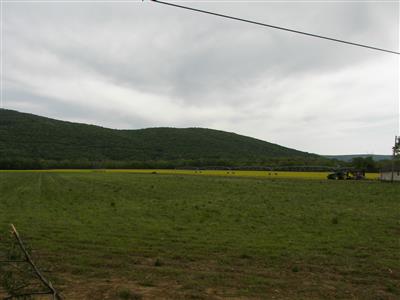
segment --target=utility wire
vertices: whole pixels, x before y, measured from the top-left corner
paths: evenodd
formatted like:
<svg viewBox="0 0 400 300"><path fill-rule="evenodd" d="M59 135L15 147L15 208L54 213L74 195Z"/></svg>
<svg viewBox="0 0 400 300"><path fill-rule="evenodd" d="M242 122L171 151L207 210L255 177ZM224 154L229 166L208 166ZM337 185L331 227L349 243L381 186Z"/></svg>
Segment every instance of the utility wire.
<svg viewBox="0 0 400 300"><path fill-rule="evenodd" d="M381 48L374 47L362 44L356 43L334 38L305 32L278 26L268 24L249 20L218 13L213 12L194 8L167 2L156 0L149 0L152 2L165 5L174 7L188 10L200 13L207 14L220 17L234 20L252 24L271 28L290 32L300 34L317 38L323 39L355 46L357 46L374 50L379 51L385 52L393 54L400 55L400 52L393 51Z"/></svg>

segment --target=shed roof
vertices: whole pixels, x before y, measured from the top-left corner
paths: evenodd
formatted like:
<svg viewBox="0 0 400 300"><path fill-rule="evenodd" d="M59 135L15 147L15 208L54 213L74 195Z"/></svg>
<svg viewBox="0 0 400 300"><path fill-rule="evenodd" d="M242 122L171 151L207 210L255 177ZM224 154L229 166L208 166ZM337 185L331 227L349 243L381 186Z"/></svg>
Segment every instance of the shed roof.
<svg viewBox="0 0 400 300"><path fill-rule="evenodd" d="M382 167L380 171L383 172L391 172L392 170L392 164L390 163ZM400 171L400 160L395 160L394 164L394 168L393 168L396 172Z"/></svg>

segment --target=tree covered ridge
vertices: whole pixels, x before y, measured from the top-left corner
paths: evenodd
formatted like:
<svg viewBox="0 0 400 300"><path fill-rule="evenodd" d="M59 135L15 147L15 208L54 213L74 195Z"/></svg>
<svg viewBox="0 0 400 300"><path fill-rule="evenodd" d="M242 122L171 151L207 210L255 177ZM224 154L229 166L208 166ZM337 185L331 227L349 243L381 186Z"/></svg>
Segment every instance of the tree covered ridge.
<svg viewBox="0 0 400 300"><path fill-rule="evenodd" d="M12 168L18 164L23 168L28 165L35 168L48 167L166 167L217 165L237 165L318 164L328 164L330 160L317 155L299 151L264 141L233 133L210 129L200 128L153 128L133 130L119 130L84 124L62 121L11 110L0 109L0 168Z"/></svg>

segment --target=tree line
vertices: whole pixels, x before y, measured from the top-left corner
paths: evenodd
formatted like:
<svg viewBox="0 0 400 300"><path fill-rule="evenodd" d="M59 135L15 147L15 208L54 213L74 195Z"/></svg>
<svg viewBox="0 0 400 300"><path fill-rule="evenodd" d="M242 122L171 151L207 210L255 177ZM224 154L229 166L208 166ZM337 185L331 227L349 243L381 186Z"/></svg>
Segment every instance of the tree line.
<svg viewBox="0 0 400 300"><path fill-rule="evenodd" d="M298 170L300 166L304 166L304 170L315 171L320 170L321 166L325 167L336 168L352 168L369 172L378 172L381 168L390 163L390 161L376 161L371 157L364 158L360 157L353 158L350 162L345 162L334 159L328 160L324 158L315 158L311 159L297 158L289 157L291 158L275 158L253 161L237 161L218 159L202 159L156 160L139 161L129 160L124 161L118 160L101 160L75 159L53 160L22 158L0 158L0 169L7 170L30 170L53 169L164 169L187 168L225 167L247 168L252 167L265 167L278 168L284 166L289 170Z"/></svg>

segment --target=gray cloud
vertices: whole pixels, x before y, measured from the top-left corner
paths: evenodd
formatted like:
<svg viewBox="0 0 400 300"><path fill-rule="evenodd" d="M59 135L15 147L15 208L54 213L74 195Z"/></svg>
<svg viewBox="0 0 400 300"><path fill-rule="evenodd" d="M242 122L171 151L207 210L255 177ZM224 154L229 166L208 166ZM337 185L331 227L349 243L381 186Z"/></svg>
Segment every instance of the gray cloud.
<svg viewBox="0 0 400 300"><path fill-rule="evenodd" d="M277 31L148 3L5 3L4 55L5 107L64 119L86 122L116 128L138 128L156 126L200 126L232 131L307 151L327 154L363 152L388 153L398 127L399 61L396 56ZM399 44L399 4L387 2L353 2L349 3L319 2L262 2L202 2L184 4L237 16L396 50Z"/></svg>

